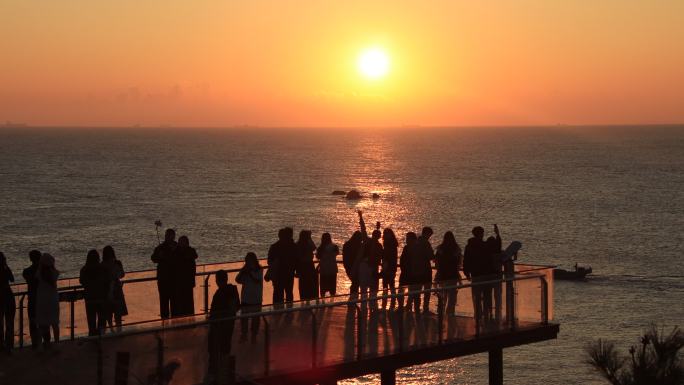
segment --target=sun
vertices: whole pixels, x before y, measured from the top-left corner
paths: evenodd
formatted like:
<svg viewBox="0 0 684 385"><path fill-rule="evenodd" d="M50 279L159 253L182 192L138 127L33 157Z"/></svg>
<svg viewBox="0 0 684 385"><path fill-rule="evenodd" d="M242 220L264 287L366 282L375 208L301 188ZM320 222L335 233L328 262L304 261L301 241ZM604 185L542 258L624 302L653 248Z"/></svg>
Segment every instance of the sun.
<svg viewBox="0 0 684 385"><path fill-rule="evenodd" d="M369 79L377 79L385 77L389 70L390 61L388 55L382 50L378 48L373 48L362 51L358 58L358 70L363 76Z"/></svg>

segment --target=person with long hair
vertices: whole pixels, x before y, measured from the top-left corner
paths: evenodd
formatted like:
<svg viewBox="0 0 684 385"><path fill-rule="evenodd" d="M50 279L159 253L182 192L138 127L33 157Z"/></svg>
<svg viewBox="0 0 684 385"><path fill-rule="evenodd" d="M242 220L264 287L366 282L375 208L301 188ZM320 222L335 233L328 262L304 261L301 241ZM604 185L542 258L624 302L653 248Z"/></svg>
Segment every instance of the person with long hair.
<svg viewBox="0 0 684 385"><path fill-rule="evenodd" d="M382 287L384 296L389 292L392 296L396 294L396 288L395 284L398 260L398 242L392 228L385 228L382 235L383 241L382 268L381 276L382 278ZM391 298L390 305L390 309L394 309L396 302L395 296ZM383 297L382 304L382 309L385 309L387 303L387 299Z"/></svg>
<svg viewBox="0 0 684 385"><path fill-rule="evenodd" d="M320 297L324 298L326 293L328 293L332 296L336 296L337 274L338 270L337 265L337 256L339 253L339 247L333 242L330 234L326 232L322 234L320 244L317 249L316 253L316 257L319 261L319 266L318 268L320 276L319 282L320 290Z"/></svg>
<svg viewBox="0 0 684 385"><path fill-rule="evenodd" d="M108 245L103 248L102 257L102 265L106 271L109 279L110 285L105 304L106 317L106 321L109 327L115 326L120 330L122 323L123 316L128 315L128 311L127 307L121 279L126 275L121 261L116 258L115 252L112 246Z"/></svg>
<svg viewBox="0 0 684 385"><path fill-rule="evenodd" d="M15 308L16 305L10 283L14 281L14 277L12 272L8 265L4 254L0 251L0 347L10 355L14 344L14 330Z"/></svg>
<svg viewBox="0 0 684 385"><path fill-rule="evenodd" d="M59 326L60 320L59 297L57 289L57 281L59 276L59 272L55 266L55 258L51 255L47 253L43 253L40 259L39 268L36 275L38 283L36 297L36 320L41 332L43 345L45 349L51 349L51 336L50 331L55 342L59 342Z"/></svg>
<svg viewBox="0 0 684 385"><path fill-rule="evenodd" d="M436 248L436 262L437 272L434 280L442 286L453 286L458 285L461 281L461 277L459 271L462 265L463 254L460 247L456 241L453 232L447 231L444 235L442 243ZM457 288L450 288L444 292L446 301L442 301L443 310L446 308L446 315L455 315L457 303Z"/></svg>
<svg viewBox="0 0 684 385"><path fill-rule="evenodd" d="M107 316L106 305L107 298L110 290L111 280L105 268L100 262L100 256L96 249L88 252L85 265L80 269L79 281L84 289L84 298L88 327L88 336L95 336L103 333L106 326L106 320Z"/></svg>
<svg viewBox="0 0 684 385"><path fill-rule="evenodd" d="M318 286L316 271L313 259L316 248L311 236L311 231L306 230L302 230L299 235L299 238L296 244L297 244L298 253L297 274L299 278L299 286L300 300L309 300L317 298Z"/></svg>
<svg viewBox="0 0 684 385"><path fill-rule="evenodd" d="M263 299L263 272L256 254L252 252L248 252L245 257L245 261L236 278L236 282L241 284L241 314L258 313L261 311ZM255 343L259 328L261 316L251 317L251 342ZM247 341L249 322L249 318L241 318L241 341Z"/></svg>

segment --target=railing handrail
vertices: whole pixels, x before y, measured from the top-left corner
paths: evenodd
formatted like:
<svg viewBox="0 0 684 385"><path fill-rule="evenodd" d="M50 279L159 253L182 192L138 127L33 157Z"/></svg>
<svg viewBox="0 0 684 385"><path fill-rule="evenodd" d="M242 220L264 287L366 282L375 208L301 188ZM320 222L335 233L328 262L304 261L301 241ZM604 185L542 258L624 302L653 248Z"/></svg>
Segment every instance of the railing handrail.
<svg viewBox="0 0 684 385"><path fill-rule="evenodd" d="M469 283L435 287L427 289L409 291L405 293L389 294L379 295L342 301L301 305L305 300L273 304L269 306L282 306L283 308L252 313L240 314L233 316L216 319L210 319L199 321L185 323L178 325L163 326L141 330L135 330L118 332L114 334L109 334L97 336L84 336L79 339L94 340L125 337L126 336L186 329L218 322L252 318L303 311L308 311L336 307L363 304L361 303L401 297L419 294L439 292L452 289L463 289L472 287L535 279L544 280L545 274L526 274L513 277L503 277L500 279L474 282L470 281ZM156 322L167 322L180 320L181 318L159 319L147 321L142 321L147 323ZM301 304L296 307L286 307L294 304ZM340 296L347 296L347 293Z"/></svg>
<svg viewBox="0 0 684 385"><path fill-rule="evenodd" d="M137 278L133 278L121 280L121 284L156 281L157 279L156 275L154 276ZM57 292L78 290L83 288L83 286L79 284L76 285L57 287ZM229 261L225 262L215 262L197 265L196 268L221 265L232 263L239 263L242 261ZM527 271L532 271L541 270L554 267L554 266L526 264L520 264L518 265L530 266L534 266L534 268ZM196 271L195 276L204 276L214 274L217 270L197 272ZM147 269L145 270L139 270L127 271L126 274L134 273L155 272L157 269ZM75 276L73 277L67 277L58 279L58 282L77 279L80 277ZM24 291L13 292L14 296L18 296L28 294L28 290L22 290ZM241 268L235 268L233 269L223 269L228 273L240 272ZM10 285L11 288L23 285L26 285L26 282L21 282ZM267 269L269 265L260 265L261 270ZM336 264L343 264L343 261L338 259ZM262 262L267 261L267 259L263 258L258 260ZM319 263L319 260L314 260L314 263ZM434 271L437 266L431 266Z"/></svg>

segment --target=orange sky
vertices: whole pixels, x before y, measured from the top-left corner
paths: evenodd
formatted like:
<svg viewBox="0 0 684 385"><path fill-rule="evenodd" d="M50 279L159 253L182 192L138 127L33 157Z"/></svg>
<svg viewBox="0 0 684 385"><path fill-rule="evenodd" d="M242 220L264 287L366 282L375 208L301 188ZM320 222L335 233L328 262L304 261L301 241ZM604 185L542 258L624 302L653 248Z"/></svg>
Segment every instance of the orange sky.
<svg viewBox="0 0 684 385"><path fill-rule="evenodd" d="M570 0L430 1L212 0L123 0L111 1L69 0L49 1L1 0L0 5L0 121L18 121L38 125L127 125L224 126L247 124L269 126L346 126L551 124L684 123L684 0ZM382 47L392 59L389 76L372 82L360 76L355 65L360 51L369 46Z"/></svg>

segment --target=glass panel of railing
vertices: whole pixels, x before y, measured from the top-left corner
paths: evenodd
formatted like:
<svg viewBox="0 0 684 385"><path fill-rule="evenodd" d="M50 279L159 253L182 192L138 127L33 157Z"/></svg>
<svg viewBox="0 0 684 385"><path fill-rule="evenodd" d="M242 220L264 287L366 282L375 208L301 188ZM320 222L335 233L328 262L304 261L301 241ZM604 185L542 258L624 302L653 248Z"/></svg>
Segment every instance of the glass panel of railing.
<svg viewBox="0 0 684 385"><path fill-rule="evenodd" d="M515 314L517 322L517 327L523 328L529 325L538 325L542 320L542 280L535 275L528 275L529 279L518 279L514 281L515 293ZM519 278L526 276L522 275Z"/></svg>

